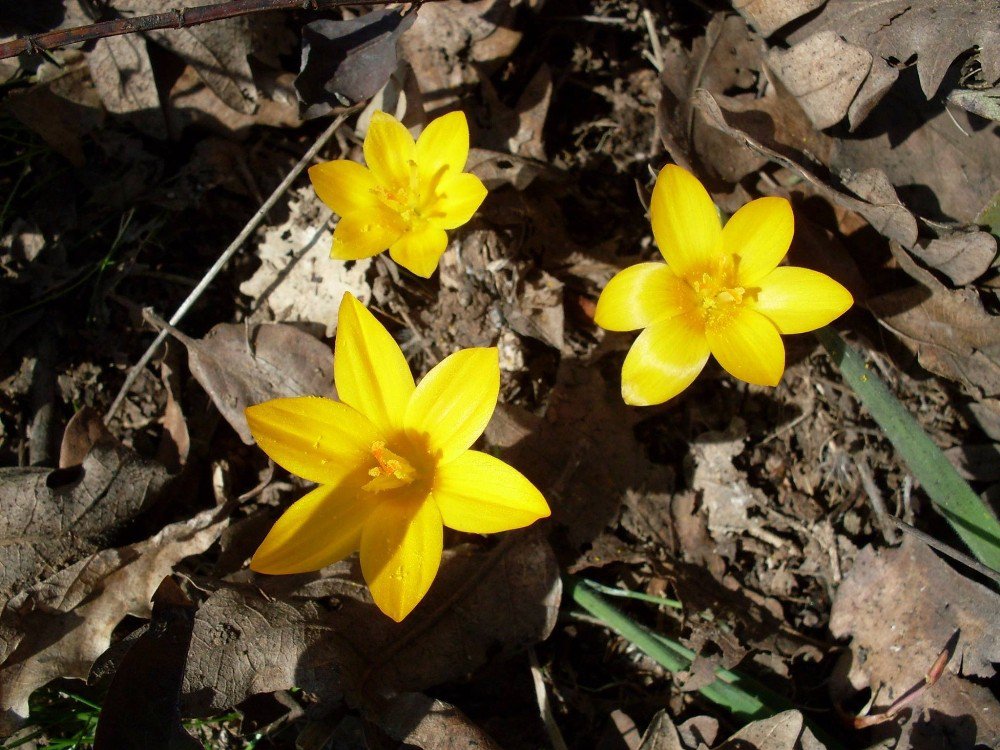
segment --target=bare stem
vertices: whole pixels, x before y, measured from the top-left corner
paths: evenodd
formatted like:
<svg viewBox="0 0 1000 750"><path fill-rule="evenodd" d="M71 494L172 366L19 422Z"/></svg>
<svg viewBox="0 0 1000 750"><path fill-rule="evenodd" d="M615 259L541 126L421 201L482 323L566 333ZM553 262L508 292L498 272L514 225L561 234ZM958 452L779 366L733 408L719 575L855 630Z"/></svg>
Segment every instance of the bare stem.
<svg viewBox="0 0 1000 750"><path fill-rule="evenodd" d="M316 10L347 6L373 6L390 4L395 0L230 0L221 3L128 18L121 18L78 27L28 36L0 44L0 59L8 58L27 52L33 54L95 39L160 29L179 29L219 20L268 11L297 9Z"/></svg>

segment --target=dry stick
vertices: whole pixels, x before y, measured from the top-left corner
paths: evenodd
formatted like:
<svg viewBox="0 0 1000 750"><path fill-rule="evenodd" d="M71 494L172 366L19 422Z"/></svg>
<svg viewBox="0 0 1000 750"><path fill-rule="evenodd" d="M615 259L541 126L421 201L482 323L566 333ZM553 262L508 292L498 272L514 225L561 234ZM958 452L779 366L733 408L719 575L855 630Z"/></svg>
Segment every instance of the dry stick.
<svg viewBox="0 0 1000 750"><path fill-rule="evenodd" d="M354 110L339 115L320 136L243 228L238 235L207 272L198 284L178 308L169 321L170 326L176 326L222 269L228 261L242 246L246 240L300 174L305 167L316 155ZM138 377L169 333L168 328L163 328L140 359L128 374L125 381L104 418L105 425L110 422Z"/></svg>
<svg viewBox="0 0 1000 750"><path fill-rule="evenodd" d="M370 6L387 5L395 0L231 0L222 3L128 18L121 18L89 25L28 36L0 44L0 59L12 57L27 51L33 54L95 39L160 29L180 29L215 21L267 11L296 9L317 10L348 6ZM421 0L431 2L436 0Z"/></svg>

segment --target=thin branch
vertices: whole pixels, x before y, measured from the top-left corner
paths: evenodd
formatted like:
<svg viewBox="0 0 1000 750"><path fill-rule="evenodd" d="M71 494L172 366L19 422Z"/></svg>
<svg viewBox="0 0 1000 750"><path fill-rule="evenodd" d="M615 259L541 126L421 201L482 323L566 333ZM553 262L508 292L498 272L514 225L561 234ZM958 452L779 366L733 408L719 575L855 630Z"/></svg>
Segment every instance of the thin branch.
<svg viewBox="0 0 1000 750"><path fill-rule="evenodd" d="M900 529L914 536L936 550L999 584L1000 584L1000 573L946 544L923 532L911 525L889 514L888 519Z"/></svg>
<svg viewBox="0 0 1000 750"><path fill-rule="evenodd" d="M180 29L219 20L268 11L297 9L316 10L348 6L374 6L391 4L395 0L230 0L226 2L190 8L181 8L156 14L111 20L89 25L28 36L0 44L0 59L12 57L25 52L36 54L77 43L108 37L160 29Z"/></svg>
<svg viewBox="0 0 1000 750"><path fill-rule="evenodd" d="M248 222L229 246L220 256L175 312L168 322L172 326L176 326L234 254L240 250L246 240L304 169L354 110L339 115L320 136ZM121 405L140 374L168 335L168 329L164 327L128 374L125 381L104 418L105 425L109 423Z"/></svg>

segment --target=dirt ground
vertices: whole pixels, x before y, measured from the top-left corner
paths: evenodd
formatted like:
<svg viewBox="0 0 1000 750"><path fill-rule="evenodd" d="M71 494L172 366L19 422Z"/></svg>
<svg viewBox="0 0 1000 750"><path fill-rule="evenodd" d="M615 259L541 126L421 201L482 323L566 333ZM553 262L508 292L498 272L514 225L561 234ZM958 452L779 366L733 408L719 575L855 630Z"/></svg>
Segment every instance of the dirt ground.
<svg viewBox="0 0 1000 750"><path fill-rule="evenodd" d="M592 322L597 295L618 269L658 257L645 207L657 170L673 161L694 171L726 214L758 195L788 196L797 216L790 262L826 272L851 289L857 305L833 326L862 353L979 494L1000 498L1000 338L996 235L1000 231L996 3L913 3L890 22L848 15L845 2L627 2L568 0L451 0L423 5L413 26L379 39L393 76L367 110L361 101L315 159L360 158L364 124L372 107L397 112L409 126L458 107L469 116L475 166L491 193L473 220L453 233L437 274L422 280L383 257L344 264L327 258L334 220L302 175L196 301L112 413L114 399L156 334L343 105L309 101L322 115L303 121L294 86L303 23L354 15L336 10L274 12L217 24L218 38L156 31L0 61L0 197L0 498L7 524L0 533L0 734L11 747L91 747L94 715L67 694L106 708L104 721L171 726L211 748L595 748L986 748L1000 743L996 582L929 549L893 518L960 550L964 547L812 334L786 337L787 369L778 388L747 386L712 362L686 392L661 407L627 407L620 398L621 363L635 335L606 333ZM366 600L355 558L317 573L261 581L245 565L276 517L308 487L243 439L230 414L245 392L278 394L300 380L330 390L337 304L346 290L366 303L399 342L417 378L459 347L499 346L502 397L484 444L532 479L552 505L553 517L524 531L484 538L448 531L443 573L413 619L395 627ZM687 670L673 673L574 603L562 575L683 603L680 609L619 597L612 601L635 621L697 654ZM758 728L704 697L719 668L736 671L794 711ZM102 20L108 9L75 0L0 13L0 37ZM913 689L916 697L891 719L856 728ZM122 14L155 12L172 3L113 1ZM936 686L919 687L941 651L951 656ZM284 373L262 384L261 363Z"/></svg>

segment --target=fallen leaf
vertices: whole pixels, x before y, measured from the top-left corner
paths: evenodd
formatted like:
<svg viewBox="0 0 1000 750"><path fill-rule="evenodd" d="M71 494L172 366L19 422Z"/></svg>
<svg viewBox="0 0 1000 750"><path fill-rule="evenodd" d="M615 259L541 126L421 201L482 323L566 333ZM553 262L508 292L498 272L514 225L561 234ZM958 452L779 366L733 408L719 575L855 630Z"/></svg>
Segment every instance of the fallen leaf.
<svg viewBox="0 0 1000 750"><path fill-rule="evenodd" d="M94 408L85 405L79 409L67 423L61 443L59 461L58 465L60 469L81 465L94 446L99 443L118 444L117 440L107 428L101 416Z"/></svg>
<svg viewBox="0 0 1000 750"><path fill-rule="evenodd" d="M158 584L184 558L202 553L212 545L228 522L218 509L209 509L189 519L169 525L147 540L125 547L97 552L35 585L23 588L7 601L0 613L0 702L0 737L8 734L27 718L28 699L32 692L59 677L87 678L92 664L109 646L113 630L125 615L148 617L150 600Z"/></svg>
<svg viewBox="0 0 1000 750"><path fill-rule="evenodd" d="M87 58L91 77L105 107L110 112L120 115L129 115L131 120L141 129L153 136L161 138L167 135L152 66L144 37L137 35L123 35L98 39Z"/></svg>
<svg viewBox="0 0 1000 750"><path fill-rule="evenodd" d="M898 336L911 349L916 352L921 365L928 370L972 388L977 394L994 398L1000 395L1000 318L987 312L978 294L972 289L950 290L897 249L894 256L907 273L918 280L919 284L892 291L868 300L868 306L883 325Z"/></svg>
<svg viewBox="0 0 1000 750"><path fill-rule="evenodd" d="M480 178L488 189L494 190L505 185L509 185L520 191L525 190L536 177L549 171L548 165L530 159L480 148L471 148L467 162L466 170Z"/></svg>
<svg viewBox="0 0 1000 750"><path fill-rule="evenodd" d="M433 699L420 693L404 693L393 697L378 717L379 726L393 739L409 746L415 746L423 750L500 750L499 746L461 712L452 705L438 699Z"/></svg>
<svg viewBox="0 0 1000 750"><path fill-rule="evenodd" d="M762 35L766 37L792 21L809 13L822 5L825 0L734 0L733 7Z"/></svg>
<svg viewBox="0 0 1000 750"><path fill-rule="evenodd" d="M768 718L751 722L715 749L720 750L823 750L824 746L817 741L809 730L805 728L802 714L796 710L788 710Z"/></svg>
<svg viewBox="0 0 1000 750"><path fill-rule="evenodd" d="M883 0L875 3L852 0L828 0L821 12L790 35L789 40L795 45L819 32L833 32L851 44L866 49L874 59L908 61L915 55L920 84L926 98L931 99L937 92L951 63L965 51L977 46L984 78L992 82L1000 78L1000 27L997 23L998 6L995 0ZM882 84L867 96L880 97L889 87Z"/></svg>
<svg viewBox="0 0 1000 750"><path fill-rule="evenodd" d="M97 442L78 467L66 469L0 468L0 579L0 599L14 595L64 567L100 550L140 514L163 499L171 478L159 463L146 460L116 442Z"/></svg>
<svg viewBox="0 0 1000 750"><path fill-rule="evenodd" d="M654 716L642 738L639 750L684 750L675 725L666 711L661 709Z"/></svg>
<svg viewBox="0 0 1000 750"><path fill-rule="evenodd" d="M194 339L171 327L167 329L188 349L188 360L191 373L207 392L220 412L248 446L255 443L243 411L249 406L276 398L311 395L336 398L333 382L333 359L331 349L314 337L291 325L279 324L250 325L246 324L217 324L203 339ZM167 325L159 320L158 325Z"/></svg>
<svg viewBox="0 0 1000 750"><path fill-rule="evenodd" d="M354 19L314 21L305 25L302 32L302 64L295 86L303 106L303 117L312 118L326 114L338 107L344 107L372 97L383 87L398 67L397 45L402 34L412 26L418 15L417 11L404 14L400 10L376 9Z"/></svg>
<svg viewBox="0 0 1000 750"><path fill-rule="evenodd" d="M446 552L440 573L425 601L401 626L379 616L361 580L356 561L339 563L316 575L289 577L257 577L254 585L227 584L209 596L197 612L183 695L186 715L209 715L232 707L252 694L299 687L316 695L320 701L336 701L346 694L353 702L368 705L371 689L387 694L421 690L463 676L493 658L514 653L546 637L554 626L561 592L558 569L550 546L531 531L490 552L464 548Z"/></svg>
<svg viewBox="0 0 1000 750"><path fill-rule="evenodd" d="M964 716L971 716L975 741L993 747L1000 738L1000 705L985 686L961 678L989 679L996 674L996 663L1000 661L1000 644L994 631L1000 618L1000 596L956 572L924 544L911 535L904 535L902 547L876 550L869 546L862 550L835 595L829 629L836 638L851 638L850 672L835 679L834 691L839 695L869 687L876 693L875 712L922 682L941 651L957 631L959 640L945 676L918 698L904 734L915 731L914 724L928 723L942 728ZM956 737L934 748L969 747Z"/></svg>
<svg viewBox="0 0 1000 750"><path fill-rule="evenodd" d="M187 652L190 644L194 617L194 607L171 577L166 576L154 594L151 621L145 632L134 641L121 661L103 701L95 735L94 750L121 750L129 748L153 750L161 748L172 750L200 750L203 746L183 728L179 707L179 695Z"/></svg>
<svg viewBox="0 0 1000 750"><path fill-rule="evenodd" d="M1000 87L993 87L988 89L958 89L951 92L948 97L948 101L976 115L1000 123Z"/></svg>
<svg viewBox="0 0 1000 750"><path fill-rule="evenodd" d="M957 286L963 286L971 283L987 272L997 255L997 239L987 232L961 232L945 239L934 239L925 245L917 244L910 251L928 266L944 274Z"/></svg>
<svg viewBox="0 0 1000 750"><path fill-rule="evenodd" d="M250 317L252 321L276 320L284 322L307 322L323 325L326 337L332 337L336 331L339 308L344 294L349 292L366 305L371 298L371 287L366 278L372 263L368 258L352 262L334 261L329 257L332 240L331 211L319 200L311 187L304 187L294 193L289 203L289 217L283 224L268 229L256 250L262 264L250 279L240 284L240 292L254 299L254 308Z"/></svg>
<svg viewBox="0 0 1000 750"><path fill-rule="evenodd" d="M830 30L819 32L789 49L772 48L767 56L768 65L792 95L794 95L817 129L830 127L844 118L872 64L872 54L860 47L843 41L836 32Z"/></svg>

